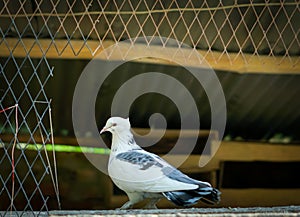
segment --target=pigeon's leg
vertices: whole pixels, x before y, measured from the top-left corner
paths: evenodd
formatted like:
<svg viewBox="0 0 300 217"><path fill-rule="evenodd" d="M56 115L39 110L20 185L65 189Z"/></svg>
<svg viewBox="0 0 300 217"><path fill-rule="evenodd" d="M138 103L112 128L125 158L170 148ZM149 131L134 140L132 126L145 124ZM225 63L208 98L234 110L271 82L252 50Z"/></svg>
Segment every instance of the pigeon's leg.
<svg viewBox="0 0 300 217"><path fill-rule="evenodd" d="M122 205L123 206L117 209L120 210L129 209L133 207L131 206L135 205L130 202L132 201L127 201L126 203Z"/></svg>
<svg viewBox="0 0 300 217"><path fill-rule="evenodd" d="M133 207L133 205L143 200L144 200L143 194L139 193L127 193L129 200L128 202L127 202L121 207L118 209L129 209Z"/></svg>
<svg viewBox="0 0 300 217"><path fill-rule="evenodd" d="M157 193L146 193L145 192L144 197L149 199L148 203L143 207L146 209L157 209L156 204L163 196L161 194Z"/></svg>
<svg viewBox="0 0 300 217"><path fill-rule="evenodd" d="M151 198L147 204L142 208L147 209L157 209L156 203L162 198Z"/></svg>

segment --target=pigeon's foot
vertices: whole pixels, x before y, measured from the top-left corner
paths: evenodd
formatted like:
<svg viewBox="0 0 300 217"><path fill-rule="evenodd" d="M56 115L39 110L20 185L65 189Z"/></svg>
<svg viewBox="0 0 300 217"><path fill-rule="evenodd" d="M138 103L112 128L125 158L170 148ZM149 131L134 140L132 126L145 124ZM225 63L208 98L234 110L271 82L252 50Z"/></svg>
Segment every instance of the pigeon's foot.
<svg viewBox="0 0 300 217"><path fill-rule="evenodd" d="M159 198L152 198L154 199L150 199L148 203L142 208L146 209L157 209L156 203L161 199Z"/></svg>
<svg viewBox="0 0 300 217"><path fill-rule="evenodd" d="M126 203L122 205L122 207L116 209L119 210L123 210L132 208L134 204L133 205L131 201L127 201Z"/></svg>
<svg viewBox="0 0 300 217"><path fill-rule="evenodd" d="M128 197L129 197L129 201L127 202L121 207L119 209L123 210L125 209L129 209L133 207L134 205L143 200L144 200L144 194L137 192L132 193L131 191L131 193L127 193Z"/></svg>

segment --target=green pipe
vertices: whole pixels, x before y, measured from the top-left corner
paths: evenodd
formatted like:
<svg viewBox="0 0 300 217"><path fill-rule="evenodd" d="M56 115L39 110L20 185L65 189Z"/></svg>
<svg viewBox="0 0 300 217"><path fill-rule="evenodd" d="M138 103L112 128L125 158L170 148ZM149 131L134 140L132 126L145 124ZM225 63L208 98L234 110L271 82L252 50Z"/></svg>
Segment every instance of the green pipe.
<svg viewBox="0 0 300 217"><path fill-rule="evenodd" d="M32 144L22 143L18 143L17 146L17 148L21 149L36 150L42 150L45 146L47 151L53 151L53 149L57 152L67 152L86 153L90 153L107 155L110 153L110 149L106 148L88 147L78 146L74 146L58 144L53 144L55 145L49 144L44 144L46 145L40 144Z"/></svg>

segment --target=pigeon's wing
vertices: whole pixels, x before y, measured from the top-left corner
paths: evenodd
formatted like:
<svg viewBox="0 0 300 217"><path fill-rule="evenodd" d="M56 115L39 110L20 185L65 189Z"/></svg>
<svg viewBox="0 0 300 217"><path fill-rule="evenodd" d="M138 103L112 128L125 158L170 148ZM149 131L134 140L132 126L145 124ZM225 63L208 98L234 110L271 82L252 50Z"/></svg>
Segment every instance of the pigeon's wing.
<svg viewBox="0 0 300 217"><path fill-rule="evenodd" d="M202 184L199 181L192 179L181 172L156 155L145 151L146 150L140 149L142 150L137 150L119 153L110 160L108 169L110 177L112 178L116 185L122 189L127 192L133 191L156 192L162 192L184 190L190 190L199 188L199 184Z"/></svg>
<svg viewBox="0 0 300 217"><path fill-rule="evenodd" d="M123 161L139 166L140 171L141 170L145 170L148 169L153 166L156 166L160 168L163 168L163 166L159 161L149 154L144 153L140 151L130 151L126 152L123 152L117 155L116 158L118 160Z"/></svg>
<svg viewBox="0 0 300 217"><path fill-rule="evenodd" d="M179 181L179 182L184 183L193 184L198 186L198 188L200 188L204 190L209 189L211 189L211 187L210 183L197 180L193 179L188 176L184 174L180 171L177 169L173 167L164 167L162 170L163 172L168 178Z"/></svg>

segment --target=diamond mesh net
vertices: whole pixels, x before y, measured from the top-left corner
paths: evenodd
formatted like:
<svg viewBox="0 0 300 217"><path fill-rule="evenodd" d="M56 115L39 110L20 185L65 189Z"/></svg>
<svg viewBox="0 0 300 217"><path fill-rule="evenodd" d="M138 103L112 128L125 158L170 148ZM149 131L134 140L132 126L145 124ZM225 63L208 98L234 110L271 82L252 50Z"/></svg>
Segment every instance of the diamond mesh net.
<svg viewBox="0 0 300 217"><path fill-rule="evenodd" d="M132 43L136 43L135 38L140 37L148 37L147 41L151 42L155 36L177 39L179 48L184 43L195 49L200 50L204 56L208 58L211 63L219 63L224 60L233 65L238 60L247 65L253 60L265 61L262 57L271 57L270 61L272 61L278 65L287 61L292 67L298 65L300 48L299 29L300 10L298 1L240 1L236 0L226 1L195 1L191 0L181 1L170 0L166 1L149 1L145 0L133 1L90 1L86 0L78 1L54 1L22 1L18 2L6 1L0 3L2 8L0 12L2 22L1 33L4 38L11 36L21 38L30 37L36 39L49 38L49 42L43 45L37 40L29 44L19 41L11 43L1 40L1 47L10 51L19 46L23 47L25 53L30 53L34 48L42 54L47 54L51 46L56 51L58 55L62 55L67 48L72 50L74 56L80 55L82 51L89 51L92 56L105 47L105 42L109 41L118 42L130 38Z"/></svg>
<svg viewBox="0 0 300 217"><path fill-rule="evenodd" d="M17 206L13 204L1 204L1 208L7 211L20 209L33 211L36 207L31 207L31 201L38 198L41 202L39 210L47 209L47 197L39 185L48 174L49 166L44 152L40 151L34 156L29 158L25 147L29 144L36 144L36 138L41 136L41 131L45 139L43 143L49 142L51 137L50 132L49 119L50 101L45 91L45 85L52 75L54 69L49 64L47 58L52 56L73 58L77 56L91 58L110 44L128 39L133 44L138 43L137 37L142 37L149 43L158 38L171 38L177 40L177 44L171 45L179 48L185 44L200 52L205 59L214 67L228 67L232 69L248 71L256 70L259 66L264 69L266 65L271 66L271 70L277 70L281 65L287 72L293 72L298 70L300 58L300 41L299 37L300 23L300 8L298 0L280 1L236 0L223 1L193 0L178 1L174 0L160 0L156 1L144 0L133 1L71 0L64 1L22 0L17 1L7 0L0 0L0 70L1 92L0 115L0 142L2 154L0 158L0 201L24 198L28 202ZM11 170L12 158L11 151L14 144L14 134L16 130L16 117L18 121L20 133L29 135L25 141L16 136L15 173ZM36 175L33 171L36 164L43 167L41 174ZM15 175L15 192L12 196L12 175ZM18 104L18 117L14 114L16 107L5 111L5 109ZM29 182L33 183L34 189L26 190ZM18 168L20 164L25 165L25 171L19 171ZM161 39L161 44L165 45L167 41ZM20 146L22 141L26 146ZM112 58L107 54L106 59ZM7 134L12 136L3 137Z"/></svg>

